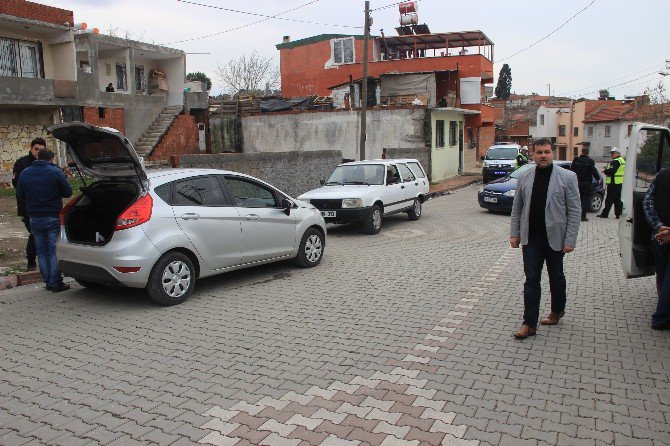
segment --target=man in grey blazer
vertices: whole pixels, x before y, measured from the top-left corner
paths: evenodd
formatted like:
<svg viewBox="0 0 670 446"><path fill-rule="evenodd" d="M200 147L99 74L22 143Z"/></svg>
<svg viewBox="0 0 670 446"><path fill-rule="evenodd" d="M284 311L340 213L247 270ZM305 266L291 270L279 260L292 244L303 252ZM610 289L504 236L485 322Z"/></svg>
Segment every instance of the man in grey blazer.
<svg viewBox="0 0 670 446"><path fill-rule="evenodd" d="M541 291L541 274L546 261L550 284L551 304L551 311L547 318L539 322L543 325L555 325L563 316L566 303L566 281L563 269L563 256L573 251L576 245L581 215L581 208L577 177L574 172L553 164L554 152L553 142L543 137L533 144L533 158L536 163L519 176L511 214L510 243L513 248L517 248L522 244L524 268L526 279L524 286L524 309L523 324L520 330L514 334L514 338L521 339L535 335L539 314Z"/></svg>

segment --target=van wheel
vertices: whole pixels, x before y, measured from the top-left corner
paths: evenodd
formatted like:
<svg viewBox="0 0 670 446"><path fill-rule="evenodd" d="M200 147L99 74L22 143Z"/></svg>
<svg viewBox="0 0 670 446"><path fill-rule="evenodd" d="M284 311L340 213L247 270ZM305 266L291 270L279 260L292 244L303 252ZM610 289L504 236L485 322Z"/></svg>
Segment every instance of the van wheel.
<svg viewBox="0 0 670 446"><path fill-rule="evenodd" d="M601 208L603 204L603 198L602 196L598 194L594 194L591 198L590 205L590 211L594 213L598 212Z"/></svg>
<svg viewBox="0 0 670 446"><path fill-rule="evenodd" d="M75 278L73 279L80 285L86 288L99 288L104 286L105 285L95 282L93 282L86 280Z"/></svg>
<svg viewBox="0 0 670 446"><path fill-rule="evenodd" d="M419 198L415 198L412 208L408 211L409 220L415 221L416 220L420 219L422 212L422 204L420 199Z"/></svg>
<svg viewBox="0 0 670 446"><path fill-rule="evenodd" d="M382 221L383 214L381 208L377 205L373 205L368 216L364 222L363 228L365 233L372 235L377 234L381 231Z"/></svg>
<svg viewBox="0 0 670 446"><path fill-rule="evenodd" d="M184 254L177 252L171 252L160 258L151 271L146 288L147 291L152 300L161 305L169 306L181 303L187 299L193 290L195 281L195 270L191 260Z"/></svg>
<svg viewBox="0 0 670 446"><path fill-rule="evenodd" d="M296 257L296 263L303 268L308 268L316 266L320 263L323 255L324 245L323 235L317 230L313 228L309 228L304 233L299 246L298 254Z"/></svg>

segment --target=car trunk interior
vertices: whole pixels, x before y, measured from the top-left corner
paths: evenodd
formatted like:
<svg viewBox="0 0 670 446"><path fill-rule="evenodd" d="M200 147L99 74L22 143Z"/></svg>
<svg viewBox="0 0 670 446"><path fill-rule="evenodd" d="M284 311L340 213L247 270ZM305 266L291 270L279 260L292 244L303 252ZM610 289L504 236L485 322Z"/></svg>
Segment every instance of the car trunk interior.
<svg viewBox="0 0 670 446"><path fill-rule="evenodd" d="M106 181L104 182L96 182L89 186L81 188L83 196L67 213L65 224L68 240L77 243L104 245L110 240L113 235L117 220L120 215L139 195L138 185L131 181Z"/></svg>

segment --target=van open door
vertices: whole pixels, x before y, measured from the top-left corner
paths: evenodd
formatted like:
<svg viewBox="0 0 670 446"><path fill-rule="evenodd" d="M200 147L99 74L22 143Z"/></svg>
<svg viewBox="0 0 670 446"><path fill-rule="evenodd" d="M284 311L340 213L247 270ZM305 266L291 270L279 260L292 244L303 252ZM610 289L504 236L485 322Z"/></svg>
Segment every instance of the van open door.
<svg viewBox="0 0 670 446"><path fill-rule="evenodd" d="M619 223L619 238L622 264L625 275L629 278L646 276L655 274L654 259L651 250L651 239L652 231L646 220L643 209L643 200L651 182L661 169L670 167L670 130L666 127L641 123L635 123L632 128L629 145L625 157L626 161L622 191L623 210Z"/></svg>

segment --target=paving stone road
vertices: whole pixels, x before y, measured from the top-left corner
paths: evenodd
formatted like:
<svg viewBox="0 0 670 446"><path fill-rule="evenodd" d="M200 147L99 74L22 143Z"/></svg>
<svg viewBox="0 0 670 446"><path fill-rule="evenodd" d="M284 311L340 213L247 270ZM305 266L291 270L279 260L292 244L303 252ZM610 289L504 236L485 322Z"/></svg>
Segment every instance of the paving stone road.
<svg viewBox="0 0 670 446"><path fill-rule="evenodd" d="M391 216L378 236L364 236L351 227L331 228L323 263L307 271L282 263L201 280L192 299L177 307L158 308L140 290L76 289L55 295L33 285L0 292L0 445L64 445L205 444L222 445L592 445L670 445L670 333L651 331L648 320L656 301L653 278L624 280L619 262L615 220L594 219L582 225L577 251L565 257L569 296L566 317L556 327L541 327L536 338L518 341L510 337L521 321L523 276L520 252L507 245L509 217L487 213L476 206L476 185L426 202L421 220L410 223L405 216ZM543 299L542 314L549 311L548 298Z"/></svg>

